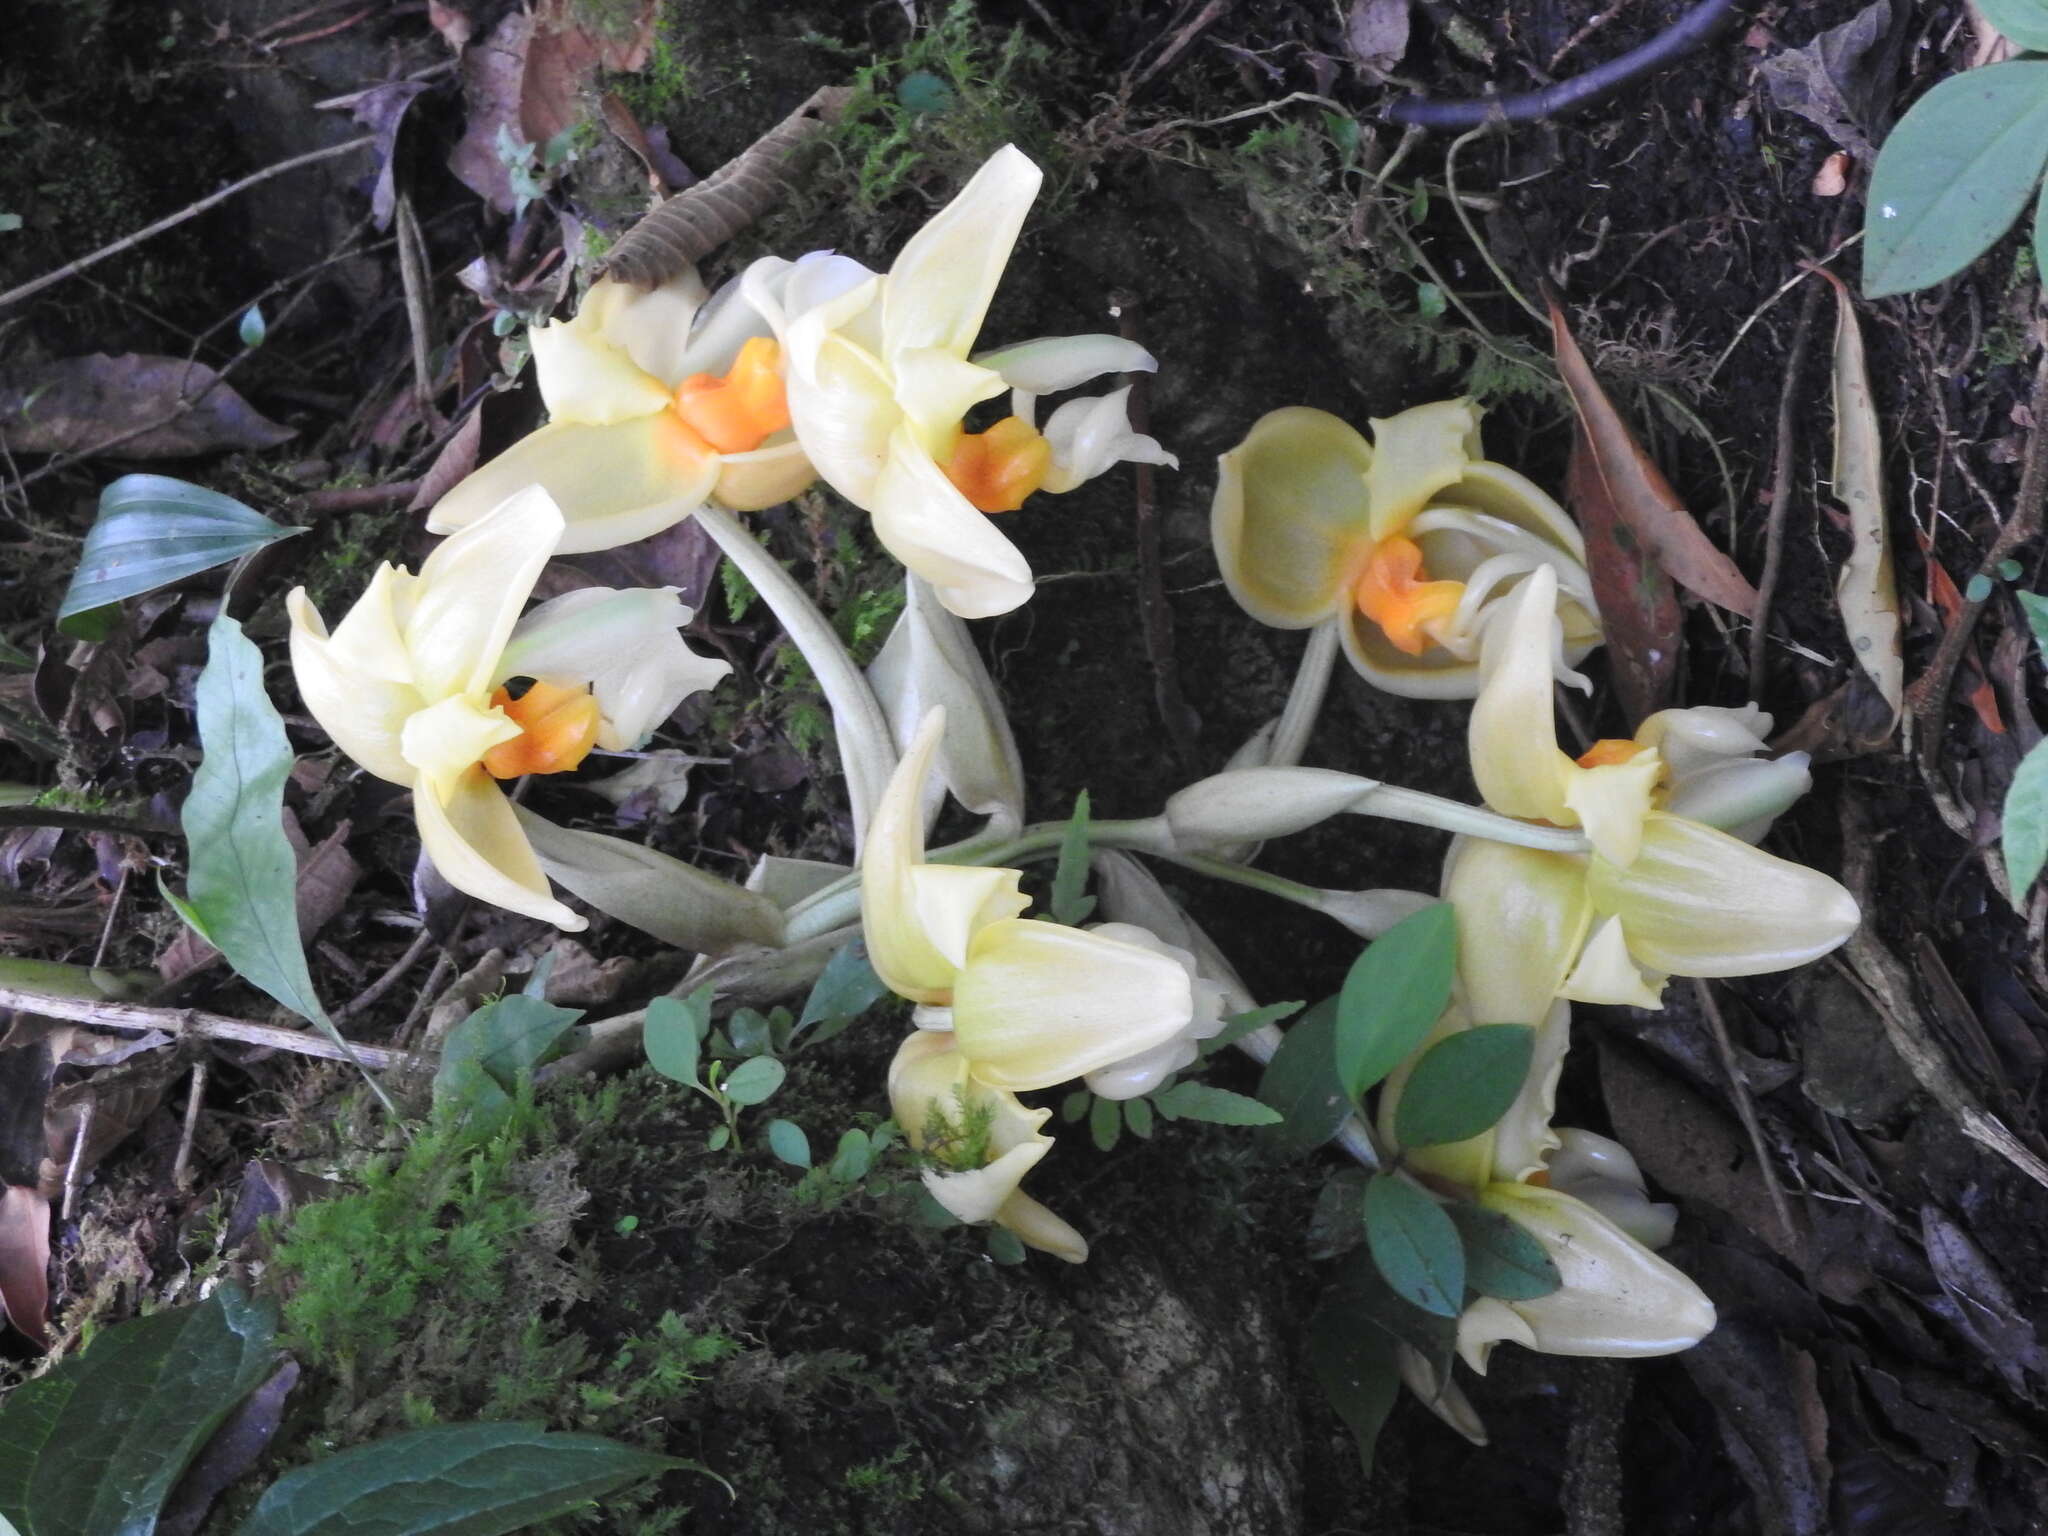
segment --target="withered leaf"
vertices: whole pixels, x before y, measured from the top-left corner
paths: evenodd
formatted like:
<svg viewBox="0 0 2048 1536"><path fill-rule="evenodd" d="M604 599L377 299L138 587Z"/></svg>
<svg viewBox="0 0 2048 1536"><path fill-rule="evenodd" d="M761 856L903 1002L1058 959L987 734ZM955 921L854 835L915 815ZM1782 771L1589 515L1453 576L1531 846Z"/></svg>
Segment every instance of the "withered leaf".
<svg viewBox="0 0 2048 1536"><path fill-rule="evenodd" d="M1576 431L1566 477L1566 502L1585 536L1588 570L1601 615L1611 676L1622 703L1626 720L1641 721L1669 703L1683 643L1683 613L1670 578L1646 551L1613 502L1607 481L1598 473L1583 429Z"/></svg>
<svg viewBox="0 0 2048 1536"><path fill-rule="evenodd" d="M10 1184L0 1195L0 1305L8 1322L39 1347L48 1343L47 1329L50 1216L50 1203L34 1188Z"/></svg>
<svg viewBox="0 0 2048 1536"><path fill-rule="evenodd" d="M132 353L69 358L0 371L0 446L13 453L87 453L125 459L186 458L222 450L271 448L296 436L296 431L265 418L206 364L180 358Z"/></svg>
<svg viewBox="0 0 2048 1536"><path fill-rule="evenodd" d="M1712 544L1654 462L1650 460L1606 395L1572 337L1561 309L1553 300L1550 307L1556 363L1590 448L1591 473L1601 480L1617 514L1669 576L1695 594L1747 618L1754 618L1759 595L1730 559Z"/></svg>

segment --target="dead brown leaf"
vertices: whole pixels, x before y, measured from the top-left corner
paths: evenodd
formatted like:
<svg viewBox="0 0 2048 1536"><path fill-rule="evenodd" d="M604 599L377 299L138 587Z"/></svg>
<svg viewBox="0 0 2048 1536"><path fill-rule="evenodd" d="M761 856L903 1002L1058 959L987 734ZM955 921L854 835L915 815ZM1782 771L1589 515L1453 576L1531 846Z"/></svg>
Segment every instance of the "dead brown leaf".
<svg viewBox="0 0 2048 1536"><path fill-rule="evenodd" d="M0 1307L4 1307L6 1320L38 1347L47 1345L50 1203L34 1188L10 1185L0 1195Z"/></svg>
<svg viewBox="0 0 2048 1536"><path fill-rule="evenodd" d="M1711 543L1655 463L1648 458L1598 382L1571 335L1562 311L1553 300L1550 306L1556 363L1590 448L1591 473L1600 479L1617 513L1652 557L1674 581L1701 597L1746 618L1754 618L1759 594L1729 558Z"/></svg>
<svg viewBox="0 0 2048 1536"><path fill-rule="evenodd" d="M1346 18L1344 42L1352 60L1371 77L1380 78L1399 65L1407 52L1410 36L1410 0L1354 0Z"/></svg>
<svg viewBox="0 0 2048 1536"><path fill-rule="evenodd" d="M1584 430L1576 430L1567 472L1566 500L1585 537L1588 570L1600 611L1611 675L1628 721L1642 721L1669 703L1682 648L1683 612L1669 576L1651 559L1615 505L1606 479L1599 474Z"/></svg>
<svg viewBox="0 0 2048 1536"><path fill-rule="evenodd" d="M0 446L12 453L89 453L127 459L181 458L225 450L271 448L296 436L296 431L265 418L206 364L173 357L129 353L116 356L98 354L9 369L0 374Z"/></svg>

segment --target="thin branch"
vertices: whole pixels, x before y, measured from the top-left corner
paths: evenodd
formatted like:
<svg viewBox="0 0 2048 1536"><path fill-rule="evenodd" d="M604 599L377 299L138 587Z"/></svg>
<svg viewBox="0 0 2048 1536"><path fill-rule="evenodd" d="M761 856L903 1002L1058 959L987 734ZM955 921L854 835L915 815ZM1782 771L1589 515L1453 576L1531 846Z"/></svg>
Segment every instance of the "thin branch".
<svg viewBox="0 0 2048 1536"><path fill-rule="evenodd" d="M323 1034L263 1024L192 1009L165 1008L105 999L85 999L40 993L24 988L0 986L0 1010L18 1010L42 1017L137 1033L158 1030L176 1037L234 1041L328 1060L347 1061L350 1049L364 1068L431 1071L438 1063L434 1056L352 1042L345 1048Z"/></svg>
<svg viewBox="0 0 2048 1536"><path fill-rule="evenodd" d="M1786 529L1793 486L1795 408L1822 290L1818 283L1810 285L1801 301L1777 407L1771 500L1767 516L1765 556L1757 587L1758 597L1749 640L1748 669L1748 696L1760 705L1768 673L1768 621L1782 569Z"/></svg>
<svg viewBox="0 0 2048 1536"><path fill-rule="evenodd" d="M113 256L133 248L260 183L285 172L376 144L376 135L368 135L316 150L269 166L142 229L0 295L0 309L11 305Z"/></svg>
<svg viewBox="0 0 2048 1536"><path fill-rule="evenodd" d="M24 827L111 833L141 837L172 837L180 835L179 828L168 824L96 813L76 812L26 805L0 807L0 828Z"/></svg>

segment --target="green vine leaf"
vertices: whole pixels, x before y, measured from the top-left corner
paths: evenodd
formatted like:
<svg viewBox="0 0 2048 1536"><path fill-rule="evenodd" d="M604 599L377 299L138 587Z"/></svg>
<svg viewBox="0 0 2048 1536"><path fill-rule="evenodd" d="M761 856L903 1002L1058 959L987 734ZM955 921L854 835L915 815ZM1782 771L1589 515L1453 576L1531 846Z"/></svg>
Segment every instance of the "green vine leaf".
<svg viewBox="0 0 2048 1536"><path fill-rule="evenodd" d="M1394 1175L1376 1174L1365 1192L1364 1213L1367 1245L1377 1269L1397 1296L1428 1313L1455 1319L1463 1310L1466 1262L1458 1229L1440 1205L1417 1187Z"/></svg>
<svg viewBox="0 0 2048 1536"><path fill-rule="evenodd" d="M1446 1007L1456 964L1458 936L1455 911L1449 903L1436 903L1406 918L1372 943L1352 966L1338 1000L1335 1051L1339 1076L1354 1105L1412 1052Z"/></svg>
<svg viewBox="0 0 2048 1536"><path fill-rule="evenodd" d="M1533 1052L1534 1030L1525 1024L1483 1025L1443 1038L1423 1054L1401 1090L1395 1113L1395 1140L1404 1147L1438 1146L1467 1140L1492 1127L1511 1106L1527 1076Z"/></svg>

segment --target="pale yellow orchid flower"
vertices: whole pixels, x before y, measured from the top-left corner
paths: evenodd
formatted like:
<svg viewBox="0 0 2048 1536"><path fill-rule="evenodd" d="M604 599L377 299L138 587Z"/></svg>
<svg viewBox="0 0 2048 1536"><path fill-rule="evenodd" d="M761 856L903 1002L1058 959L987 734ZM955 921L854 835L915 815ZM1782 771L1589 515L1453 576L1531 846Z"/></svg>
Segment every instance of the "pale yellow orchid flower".
<svg viewBox="0 0 2048 1536"><path fill-rule="evenodd" d="M1038 428L1035 399L1108 373L1157 368L1143 347L1108 334L1043 339L972 357L970 353L1043 174L1014 146L997 151L956 197L911 238L885 276L845 257L816 255L795 266L770 258L755 263L743 277L748 300L771 321L786 353L789 409L797 438L825 481L871 516L877 538L904 566L930 583L946 608L964 618L1007 613L1029 599L1033 588L1029 562L984 514L1016 510L1034 491L1066 492L1122 461L1174 465L1175 458L1129 425L1125 390L1064 403ZM980 433L964 429L968 411L1010 390L1013 413Z"/></svg>
<svg viewBox="0 0 2048 1536"><path fill-rule="evenodd" d="M346 754L378 777L411 788L423 848L449 884L487 902L577 931L587 922L553 897L543 867L498 779L573 769L592 748L636 748L686 695L712 686L730 666L689 652L676 629L690 617L671 590L582 590L551 600L521 618L521 610L564 531L563 515L545 491L530 486L434 548L417 574L386 564L331 634L302 587L288 594L293 672L308 710ZM515 699L506 685L521 678L531 684Z"/></svg>
<svg viewBox="0 0 2048 1536"><path fill-rule="evenodd" d="M811 482L814 473L790 429L778 348L763 318L732 285L709 302L693 269L650 291L608 279L592 284L573 319L534 327L530 337L538 384L551 420L464 479L430 511L429 530L448 534L477 521L522 487L539 484L553 496L569 521L557 552L568 554L611 548L649 536L682 520L711 498L735 510L759 509L787 500Z"/></svg>
<svg viewBox="0 0 2048 1536"><path fill-rule="evenodd" d="M862 918L869 956L877 975L892 991L919 1004L919 1024L949 1031L970 1073L986 1087L1017 1092L1049 1087L1143 1055L1182 1036L1197 1015L1192 980L1181 962L1144 944L1020 916L1027 905L1017 870L926 863L921 800L944 727L944 710L927 715L881 799L861 861Z"/></svg>
<svg viewBox="0 0 2048 1536"><path fill-rule="evenodd" d="M924 1184L941 1206L958 1219L969 1224L995 1223L1010 1230L1028 1245L1074 1263L1084 1262L1089 1252L1084 1238L1070 1225L1020 1189L1021 1181L1054 1144L1041 1128L1053 1111L1026 1108L1013 1093L990 1087L975 1077L952 1035L919 1028L901 1044L888 1072L891 1113L911 1147L925 1155Z"/></svg>
<svg viewBox="0 0 2048 1536"><path fill-rule="evenodd" d="M1747 711L1666 711L1648 721L1633 741L1602 741L1575 762L1557 747L1550 666L1558 645L1554 574L1541 568L1530 575L1488 627L1482 662L1483 684L1470 720L1470 752L1475 779L1488 807L1507 815L1585 830L1592 854L1548 853L1466 838L1453 846L1442 891L1457 906L1462 935L1460 968L1474 1012L1486 1022L1535 1022L1555 997L1657 1008L1665 976L1725 977L1785 970L1827 953L1849 938L1861 917L1848 891L1822 873L1767 854L1694 815L1710 815L1741 831L1759 831L1807 786L1803 756L1763 764L1751 758L1769 718Z"/></svg>
<svg viewBox="0 0 2048 1536"><path fill-rule="evenodd" d="M1536 568L1555 571L1564 639L1555 665L1562 676L1602 640L1581 534L1561 507L1522 474L1482 457L1476 407L1463 399L1430 403L1372 423L1374 442L1328 412L1297 406L1276 410L1257 421L1243 443L1221 457L1211 524L1213 547L1226 584L1240 606L1262 623L1288 630L1334 623L1346 654L1360 674L1387 692L1412 698L1469 699L1479 690L1478 651L1490 612L1517 580Z"/></svg>
<svg viewBox="0 0 2048 1536"><path fill-rule="evenodd" d="M1569 1005L1559 1000L1548 1009L1537 1030L1531 1069L1513 1106L1492 1129L1464 1143L1402 1149L1394 1135L1400 1099L1416 1061L1433 1045L1474 1025L1464 1002L1455 1000L1409 1060L1389 1077L1381 1092L1377 1116L1382 1140L1408 1167L1443 1192L1467 1198L1516 1222L1543 1246L1563 1281L1550 1295L1525 1300L1475 1298L1458 1320L1457 1349L1469 1366L1484 1374L1493 1344L1507 1339L1549 1354L1626 1358L1671 1354L1697 1343L1715 1325L1715 1307L1695 1283L1652 1251L1609 1211L1654 1225L1663 1208L1648 1203L1635 1161L1618 1144L1580 1132L1555 1132L1550 1124L1557 1080L1569 1038ZM1411 1385L1428 1401L1443 1390L1419 1360L1403 1363Z"/></svg>

